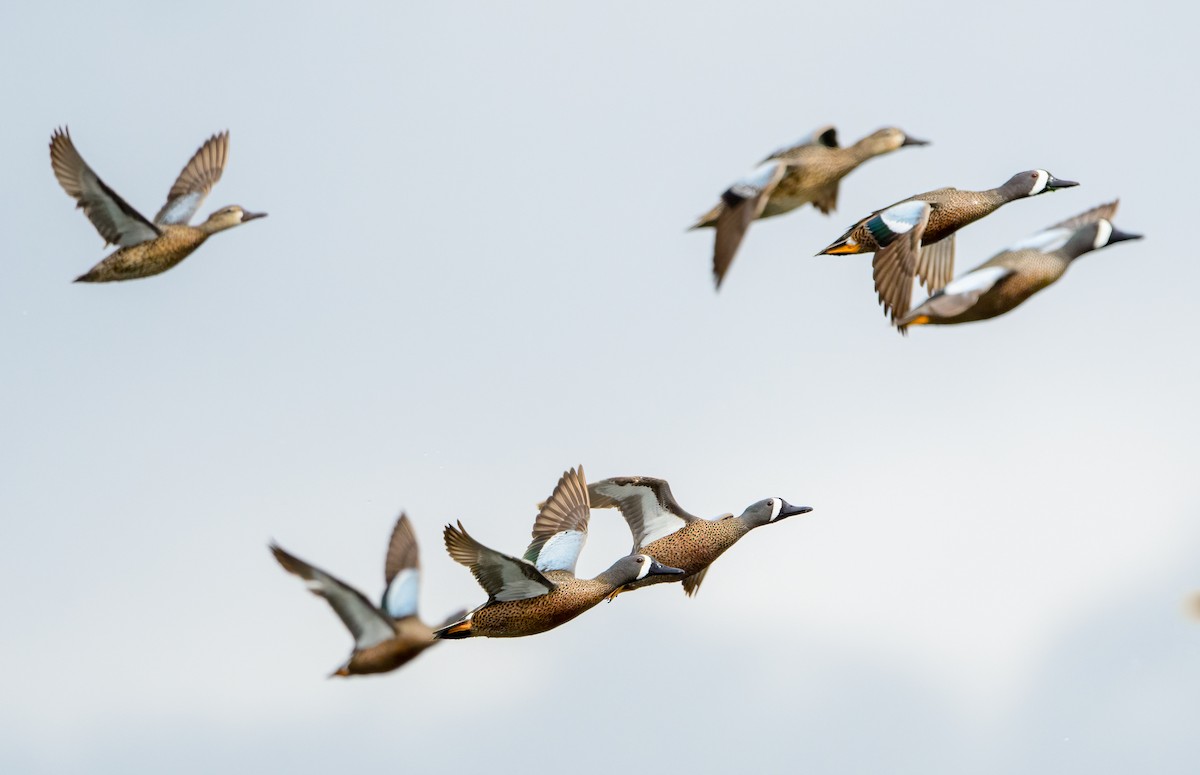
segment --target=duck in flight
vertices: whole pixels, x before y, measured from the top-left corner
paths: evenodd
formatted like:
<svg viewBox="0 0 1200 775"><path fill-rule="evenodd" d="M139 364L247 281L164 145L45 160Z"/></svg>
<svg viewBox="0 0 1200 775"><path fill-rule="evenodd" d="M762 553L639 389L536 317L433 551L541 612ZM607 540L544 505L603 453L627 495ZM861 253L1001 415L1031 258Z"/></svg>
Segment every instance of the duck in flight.
<svg viewBox="0 0 1200 775"><path fill-rule="evenodd" d="M432 630L418 618L418 599L420 576L418 546L410 520L402 513L396 523L388 547L385 564L385 590L381 605L377 608L359 591L322 570L292 555L274 543L269 548L285 570L302 578L311 592L325 599L354 637L355 643L350 657L331 677L389 672L403 666L435 643ZM461 618L466 611L459 611L447 620L451 623Z"/></svg>
<svg viewBox="0 0 1200 775"><path fill-rule="evenodd" d="M892 322L904 318L911 307L914 276L920 279L930 292L937 292L953 278L956 231L990 214L1006 203L1077 185L1074 181L1058 179L1045 170L1028 170L1014 175L1000 187L981 191L970 191L947 187L916 195L870 214L852 226L837 240L818 253L831 255L875 253L872 264L875 286L879 300Z"/></svg>
<svg viewBox="0 0 1200 775"><path fill-rule="evenodd" d="M928 141L912 138L896 127L883 128L847 147L839 147L835 127L825 125L794 144L778 149L745 176L731 185L721 196L721 201L689 229L715 227L713 270L718 291L751 221L785 213L810 203L826 215L836 209L839 183L844 177L867 160L896 150L902 147L927 145Z"/></svg>
<svg viewBox="0 0 1200 775"><path fill-rule="evenodd" d="M576 562L587 536L590 505L587 485L581 466L563 473L550 498L541 505L532 533L533 540L522 558L506 555L486 547L467 534L460 521L457 527L447 525L444 534L447 551L455 561L469 568L489 596L487 601L457 622L436 631L435 637L449 639L476 637L520 637L545 632L575 618L625 586L647 578L662 576L678 577L685 571L663 565L644 552L628 555L591 580L575 577Z"/></svg>
<svg viewBox="0 0 1200 775"><path fill-rule="evenodd" d="M713 561L753 529L813 510L807 506L795 506L778 497L763 499L748 506L741 515L726 514L711 520L692 515L678 505L666 480L642 476L608 478L591 484L589 490L592 508L618 508L633 534L634 550L682 570L683 576L658 576L638 580L614 591L613 598L622 592L668 581L681 581L687 596L695 594Z"/></svg>
<svg viewBox="0 0 1200 775"><path fill-rule="evenodd" d="M127 280L151 276L172 268L193 252L212 235L266 215L247 211L236 204L221 208L196 227L189 222L211 189L220 179L227 159L229 136L227 131L211 136L196 152L183 169L169 191L166 202L151 223L99 178L78 153L66 128L54 130L50 144L50 154L53 171L60 185L77 202L107 244L117 245L118 249L78 278L75 282L105 282Z"/></svg>
<svg viewBox="0 0 1200 775"><path fill-rule="evenodd" d="M1009 312L1037 292L1056 282L1079 256L1121 241L1140 239L1142 235L1119 231L1112 223L1120 200L1114 200L1050 227L1009 247L962 277L948 284L899 321L898 326L921 325L948 325L988 319Z"/></svg>

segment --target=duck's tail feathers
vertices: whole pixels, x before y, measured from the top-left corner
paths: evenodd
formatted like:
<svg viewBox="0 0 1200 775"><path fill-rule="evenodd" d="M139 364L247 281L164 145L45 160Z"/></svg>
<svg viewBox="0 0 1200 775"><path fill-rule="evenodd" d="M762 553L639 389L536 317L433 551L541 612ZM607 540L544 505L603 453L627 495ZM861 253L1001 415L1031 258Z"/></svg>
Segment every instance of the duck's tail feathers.
<svg viewBox="0 0 1200 775"><path fill-rule="evenodd" d="M434 638L439 640L456 639L464 639L471 636L472 624L470 619L461 619L461 620L437 630L434 633Z"/></svg>

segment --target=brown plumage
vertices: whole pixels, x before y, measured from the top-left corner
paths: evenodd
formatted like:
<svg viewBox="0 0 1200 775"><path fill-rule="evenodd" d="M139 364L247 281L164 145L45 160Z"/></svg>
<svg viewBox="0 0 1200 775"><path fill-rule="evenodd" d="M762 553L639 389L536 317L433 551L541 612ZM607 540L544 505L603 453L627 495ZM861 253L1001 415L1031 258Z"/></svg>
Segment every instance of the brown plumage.
<svg viewBox="0 0 1200 775"><path fill-rule="evenodd" d="M472 637L522 637L550 630L580 615L624 585L655 574L681 574L678 569L665 567L646 555L631 555L621 559L593 579L579 579L574 574L574 567L585 540L590 511L587 484L580 466L563 474L550 498L542 504L534 524L533 539L523 559L503 554L481 544L467 533L460 522L457 526L447 525L444 532L446 548L452 559L468 568L489 596L487 601L463 619L436 632L435 637L449 639Z"/></svg>
<svg viewBox="0 0 1200 775"><path fill-rule="evenodd" d="M773 153L752 172L725 191L720 202L690 228L716 227L713 266L716 285L719 289L751 221L781 214L810 203L826 215L836 209L839 184L842 178L866 161L904 146L928 144L924 141L907 137L903 131L893 127L881 129L846 148L838 147L836 132L832 126L817 129L809 138Z"/></svg>
<svg viewBox="0 0 1200 775"><path fill-rule="evenodd" d="M605 479L588 486L593 508L617 508L626 520L633 537L634 551L646 554L663 564L679 568L685 573L682 577L651 577L639 580L615 591L612 598L624 591L670 581L682 581L685 593L690 596L697 591L712 563L754 528L794 515L812 511L808 506L793 506L780 498L769 498L752 503L741 515L726 514L711 521L697 517L680 508L666 480L652 477L632 476Z"/></svg>
<svg viewBox="0 0 1200 775"><path fill-rule="evenodd" d="M1058 179L1044 170L1030 170L1013 175L1003 186L983 191L966 191L953 188L942 188L913 196L870 214L851 227L837 240L818 253L831 255L875 253L872 264L876 290L879 300L890 320L895 321L905 316L911 306L913 278L919 278L929 291L939 290L952 279L955 249L954 235L957 230L991 213L1008 202L1079 184Z"/></svg>
<svg viewBox="0 0 1200 775"><path fill-rule="evenodd" d="M247 212L235 205L221 208L198 226L189 226L188 222L222 174L228 154L228 131L213 135L196 152L183 169L169 191L167 201L151 223L104 183L84 161L74 146L68 131L63 127L52 134L50 149L52 168L59 183L85 213L105 241L120 248L75 280L79 282L107 282L147 277L170 269L196 250L211 235L266 215Z"/></svg>
<svg viewBox="0 0 1200 775"><path fill-rule="evenodd" d="M270 545L272 553L284 569L304 579L309 590L326 600L355 638L355 647L346 663L334 672L332 676L343 676L389 672L404 665L435 643L432 629L417 617L417 595L419 587L419 558L416 538L409 519L402 513L393 529L385 561L385 590L382 607L375 606L360 592L342 581L287 552L277 545ZM465 612L459 611L447 621L457 621Z"/></svg>
<svg viewBox="0 0 1200 775"><path fill-rule="evenodd" d="M1111 222L1119 203L1115 201L1099 206L1053 226L996 255L932 296L897 322L902 328L911 325L948 325L989 319L1010 311L1038 292L1059 280L1074 260L1083 254L1120 241L1138 239L1140 235L1120 232Z"/></svg>

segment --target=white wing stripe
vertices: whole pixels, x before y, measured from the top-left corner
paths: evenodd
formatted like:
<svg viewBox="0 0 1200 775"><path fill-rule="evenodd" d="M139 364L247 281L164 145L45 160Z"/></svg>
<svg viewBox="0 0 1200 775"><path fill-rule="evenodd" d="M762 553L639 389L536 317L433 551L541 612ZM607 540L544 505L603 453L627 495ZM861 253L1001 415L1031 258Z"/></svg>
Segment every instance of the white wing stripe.
<svg viewBox="0 0 1200 775"><path fill-rule="evenodd" d="M993 266L975 270L948 284L944 289L944 295L957 295L984 291L990 288L1001 278L1010 273L1009 269Z"/></svg>

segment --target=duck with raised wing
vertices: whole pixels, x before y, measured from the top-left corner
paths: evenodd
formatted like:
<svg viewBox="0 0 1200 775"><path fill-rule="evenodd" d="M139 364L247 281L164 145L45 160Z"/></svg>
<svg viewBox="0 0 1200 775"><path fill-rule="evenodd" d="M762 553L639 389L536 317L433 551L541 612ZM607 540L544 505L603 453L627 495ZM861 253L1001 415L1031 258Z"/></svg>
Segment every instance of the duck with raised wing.
<svg viewBox="0 0 1200 775"><path fill-rule="evenodd" d="M326 600L354 637L355 643L350 658L331 677L389 672L403 666L435 643L432 629L418 618L418 598L420 579L418 547L410 520L402 513L395 525L388 547L385 564L385 590L381 605L377 608L359 591L329 574L288 553L276 544L270 546L272 553L284 569L302 578L310 591ZM465 611L459 611L446 621L453 622L461 618Z"/></svg>
<svg viewBox="0 0 1200 775"><path fill-rule="evenodd" d="M868 160L906 146L927 145L927 141L915 139L896 127L883 128L847 147L839 147L835 127L825 125L798 142L775 151L747 175L730 186L721 196L721 201L690 228L716 227L713 264L716 285L719 289L751 222L790 211L809 203L827 215L836 208L839 184L843 177Z"/></svg>
<svg viewBox="0 0 1200 775"><path fill-rule="evenodd" d="M912 325L948 325L988 319L1012 310L1034 294L1057 281L1078 256L1121 241L1140 239L1142 235L1122 232L1111 223L1120 201L1116 200L1099 206L1018 242L946 286L897 322L900 327Z"/></svg>
<svg viewBox="0 0 1200 775"><path fill-rule="evenodd" d="M211 189L220 180L228 154L228 131L213 135L196 152L183 169L168 193L167 201L151 223L100 179L84 161L76 149L66 128L54 130L50 145L52 167L58 182L84 212L107 244L119 245L119 249L78 278L75 282L104 282L136 279L161 273L181 262L212 235L266 215L246 211L237 204L221 208L196 227L187 225Z"/></svg>
<svg viewBox="0 0 1200 775"><path fill-rule="evenodd" d="M1045 170L1030 170L1014 174L1003 186L983 191L967 191L950 187L919 194L877 211L862 219L817 255L876 253L872 262L875 286L880 302L892 321L903 318L911 307L914 275L932 292L942 289L952 279L955 248L955 231L990 214L1008 202L1078 185L1076 182L1058 179Z"/></svg>
<svg viewBox="0 0 1200 775"><path fill-rule="evenodd" d="M614 598L623 591L669 581L682 581L683 588L688 597L696 593L713 561L753 529L780 521L787 517L813 511L809 506L795 506L778 497L763 499L750 505L737 517L731 513L709 520L692 515L680 507L665 479L641 476L607 478L589 485L590 504L595 508L618 508L633 534L633 551L647 555L662 563L680 568L685 574L681 577L656 577L641 579L613 592Z"/></svg>
<svg viewBox="0 0 1200 775"><path fill-rule="evenodd" d="M545 632L579 616L622 587L647 578L683 574L681 569L665 566L644 553L625 556L593 579L580 579L574 575L577 559L586 540L590 510L588 487L581 467L564 472L550 497L541 507L532 531L533 538L523 558L512 557L486 547L467 534L460 521L457 527L447 525L444 533L447 550L455 561L469 568L489 596L487 601L460 621L438 630L434 637L450 639L473 637L519 637Z"/></svg>

